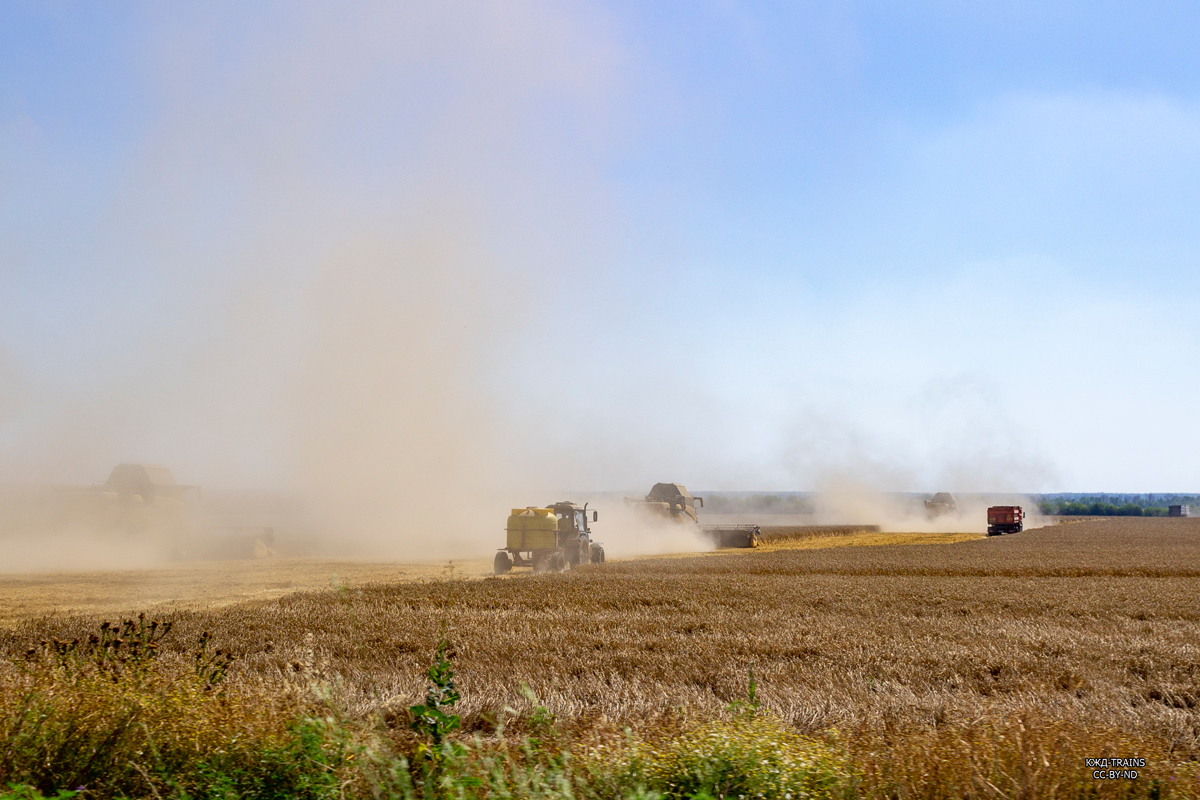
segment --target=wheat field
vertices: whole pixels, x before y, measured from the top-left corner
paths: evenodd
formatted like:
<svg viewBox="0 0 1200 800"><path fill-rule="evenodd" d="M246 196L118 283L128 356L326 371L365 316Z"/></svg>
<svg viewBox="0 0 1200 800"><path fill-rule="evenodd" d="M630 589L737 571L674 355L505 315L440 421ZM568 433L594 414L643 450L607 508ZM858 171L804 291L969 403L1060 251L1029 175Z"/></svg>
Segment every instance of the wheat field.
<svg viewBox="0 0 1200 800"><path fill-rule="evenodd" d="M1113 519L1058 525L1003 537L861 534L904 543L849 546L855 537L836 537L843 546L816 547L808 540L747 551L614 562L561 574L365 583L172 614L182 642L206 632L237 656L230 679L281 685L302 674L321 680L348 713L391 721L400 736L405 710L424 692L424 670L443 630L452 645L466 729L485 732L500 714L525 718L538 703L581 740L628 727L668 731L690 720L718 717L746 697L751 670L764 708L803 734L841 731L874 757L882 742L891 748L887 770L928 770L911 759L923 749L965 748L963 758L992 758L999 748L1017 747L1018 759L1064 759L1081 770L1088 749L1133 749L1177 765L1196 761L1200 747L1200 519ZM0 633L0 647L14 656L40 638L86 635L97 616L25 618ZM999 740L1029 731L1024 746Z"/></svg>

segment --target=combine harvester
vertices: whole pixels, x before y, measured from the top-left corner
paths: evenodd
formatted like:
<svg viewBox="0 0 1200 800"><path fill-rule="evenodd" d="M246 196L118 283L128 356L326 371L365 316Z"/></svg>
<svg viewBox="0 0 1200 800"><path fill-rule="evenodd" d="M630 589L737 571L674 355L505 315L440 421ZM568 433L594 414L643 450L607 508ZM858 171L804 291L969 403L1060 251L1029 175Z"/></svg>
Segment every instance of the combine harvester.
<svg viewBox="0 0 1200 800"><path fill-rule="evenodd" d="M605 559L604 546L592 540L589 522L598 521L598 512L592 511L589 521L587 503L581 507L569 501L562 501L546 507L514 508L508 519L506 547L497 552L494 561L494 575L509 573L514 567L532 567L534 572L563 572L571 567L591 563L603 563Z"/></svg>
<svg viewBox="0 0 1200 800"><path fill-rule="evenodd" d="M165 466L149 464L120 464L113 469L107 482L98 489L116 495L121 508L128 514L145 516L142 529L168 537L171 555L178 560L231 560L269 557L273 555L274 529L270 527L246 526L197 526L184 507L183 500L186 491L194 492L196 499L200 499L200 486L177 484L170 469Z"/></svg>
<svg viewBox="0 0 1200 800"><path fill-rule="evenodd" d="M169 467L152 464L128 463L115 466L106 482L89 486L56 486L43 488L27 502L19 522L12 527L24 533L84 532L98 541L121 547L137 547L169 560L216 560L258 558L273 555L274 529L267 527L199 526L192 513L194 503L184 502L190 493L198 503L201 494L198 486L177 484Z"/></svg>
<svg viewBox="0 0 1200 800"><path fill-rule="evenodd" d="M950 514L957 514L958 510L958 506L956 498L951 494L947 492L940 492L933 495L932 499L923 501L928 519L933 519Z"/></svg>
<svg viewBox="0 0 1200 800"><path fill-rule="evenodd" d="M702 538L712 542L714 546L724 548L752 548L759 546L760 530L759 525L745 524L726 526L700 525L696 505L703 507L703 497L693 497L681 483L656 483L644 498L624 498L626 505L636 508L652 516L670 520L682 524L695 526L697 534Z"/></svg>

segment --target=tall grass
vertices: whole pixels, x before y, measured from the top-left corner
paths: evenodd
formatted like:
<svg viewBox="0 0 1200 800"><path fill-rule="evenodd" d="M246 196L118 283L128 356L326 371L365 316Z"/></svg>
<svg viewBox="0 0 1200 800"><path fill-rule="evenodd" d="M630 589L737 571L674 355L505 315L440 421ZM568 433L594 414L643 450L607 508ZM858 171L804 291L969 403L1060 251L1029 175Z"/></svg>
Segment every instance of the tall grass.
<svg viewBox="0 0 1200 800"><path fill-rule="evenodd" d="M325 797L340 784L339 775L348 762L347 742L306 715L314 706L298 692L248 679L226 685L222 679L229 660L221 653L208 653L204 637L192 653L158 653L137 636L135 622L115 629L105 624L98 635L71 642L48 642L29 650L24 659L0 666L0 782L31 787L47 795L79 789L94 797L172 795L182 797Z"/></svg>
<svg viewBox="0 0 1200 800"><path fill-rule="evenodd" d="M527 689L532 708L519 727L525 733L510 739L504 713L487 732L461 734L453 669L445 641L436 650L425 701L410 708L411 733L389 728L382 718L357 719L330 702L332 686L319 681L310 665L271 684L244 673L214 683L203 645L191 653L125 660L115 667L112 649L65 647L60 642L33 649L24 661L7 663L0 675L0 782L11 787L0 799L81 796L93 798L400 798L404 800L533 799L789 800L860 797L885 798L1196 797L1200 786L1196 765L1174 753L1169 742L1110 730L1095 730L1045 719L991 719L921 728L898 726L805 737L761 706L752 673L748 698L730 703L722 718L699 720L681 716L658 726L591 741L563 728ZM1146 758L1140 779L1109 782L1094 780L1083 756Z"/></svg>
<svg viewBox="0 0 1200 800"><path fill-rule="evenodd" d="M420 743L390 734L381 720L355 720L328 703L329 687L307 682L311 675L269 686L248 676L227 683L215 680L205 635L191 657L176 657L131 647L106 627L88 641L46 643L0 671L0 780L11 788L3 797L285 798L398 797L407 799L484 798L762 797L766 800L831 796L849 778L844 756L797 736L778 722L745 715L731 723L713 722L672 741L644 742L631 738L615 749L581 746L579 756L572 754L572 743L545 708L537 705L533 725L538 734L507 740L502 718L488 737L451 737L461 720L452 710L458 699L446 643L442 641L427 674L431 683L424 703L411 707L411 726Z"/></svg>

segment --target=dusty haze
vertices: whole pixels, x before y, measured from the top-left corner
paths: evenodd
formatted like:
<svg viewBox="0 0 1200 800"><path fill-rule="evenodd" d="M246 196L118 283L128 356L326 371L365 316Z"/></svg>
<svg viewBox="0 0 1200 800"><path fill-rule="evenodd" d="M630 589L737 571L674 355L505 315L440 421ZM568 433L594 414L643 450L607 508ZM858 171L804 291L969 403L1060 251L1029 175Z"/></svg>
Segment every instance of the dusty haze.
<svg viewBox="0 0 1200 800"><path fill-rule="evenodd" d="M5 425L3 480L20 484L97 482L120 460L166 463L180 482L285 492L298 498L308 524L349 555L443 557L493 543L508 506L544 502L549 444L534 444L496 407L496 385L515 378L548 391L569 376L544 364L524 363L512 352L522 336L545 335L574 248L587 243L598 219L589 197L589 152L603 146L611 79L603 39L585 18L531 5L391 7L366 4L329 19L318 5L247 10L231 5L156 20L155 47L142 55L156 75L159 104L150 136L131 159L104 213L105 236L78 234L80 248L100 244L91 267L121 288L147 282L151 309L99 285L93 331L106 347L82 342L64 357L79 369L15 362L0 348L0 419ZM581 151L576 175L547 170L541 162L564 148ZM387 163L358 161L363 136L392 143ZM555 111L547 120L528 118L540 106Z"/></svg>
<svg viewBox="0 0 1200 800"><path fill-rule="evenodd" d="M56 238L82 275L78 314L57 296L45 301L65 323L29 358L0 342L0 480L9 485L92 484L123 461L166 463L183 484L289 496L299 511L288 523L346 556L445 558L485 554L498 543L508 508L559 500L563 484L610 489L670 480L787 488L862 469L868 490L832 491L820 521L878 522L871 514L904 520L872 499L872 492L911 487L912 473L881 463L848 423L796 413L794 430L756 430L757 422L729 415L711 389L724 379L686 368L703 357L648 341L631 344L639 358L569 350L577 330L616 331L628 322L613 299L628 294L671 301L670 288L613 267L626 225L606 187L607 158L634 136L627 105L634 83L654 78L623 48L602 9L533 4L365 4L331 13L317 3L154 11L141 58L153 97L144 133L82 225L29 235ZM674 529L645 531L616 508L603 510L597 533L615 555L695 548ZM85 529L59 525L52 549L12 545L9 564L54 565L50 553L73 553L90 566L100 558ZM1043 465L1019 452L1014 465L988 458L978 474L1018 483ZM927 489L1010 488L962 478L977 454L956 454L942 473L958 482ZM136 541L114 540L118 563L135 566L156 558ZM784 442L764 458L760 441Z"/></svg>

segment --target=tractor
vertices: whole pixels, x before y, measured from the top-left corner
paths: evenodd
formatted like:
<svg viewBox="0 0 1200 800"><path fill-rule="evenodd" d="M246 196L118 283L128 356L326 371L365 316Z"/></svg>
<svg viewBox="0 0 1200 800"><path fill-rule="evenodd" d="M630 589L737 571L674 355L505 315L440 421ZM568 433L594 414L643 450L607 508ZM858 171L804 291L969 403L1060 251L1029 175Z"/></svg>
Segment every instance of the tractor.
<svg viewBox="0 0 1200 800"><path fill-rule="evenodd" d="M587 504L581 507L570 501L561 501L545 507L514 508L508 519L506 547L498 551L494 560L494 573L498 575L510 572L513 567L532 567L534 572L562 572L572 567L592 563L603 563L605 559L604 546L592 540L589 522L598 522L598 512L593 510L589 521Z"/></svg>

